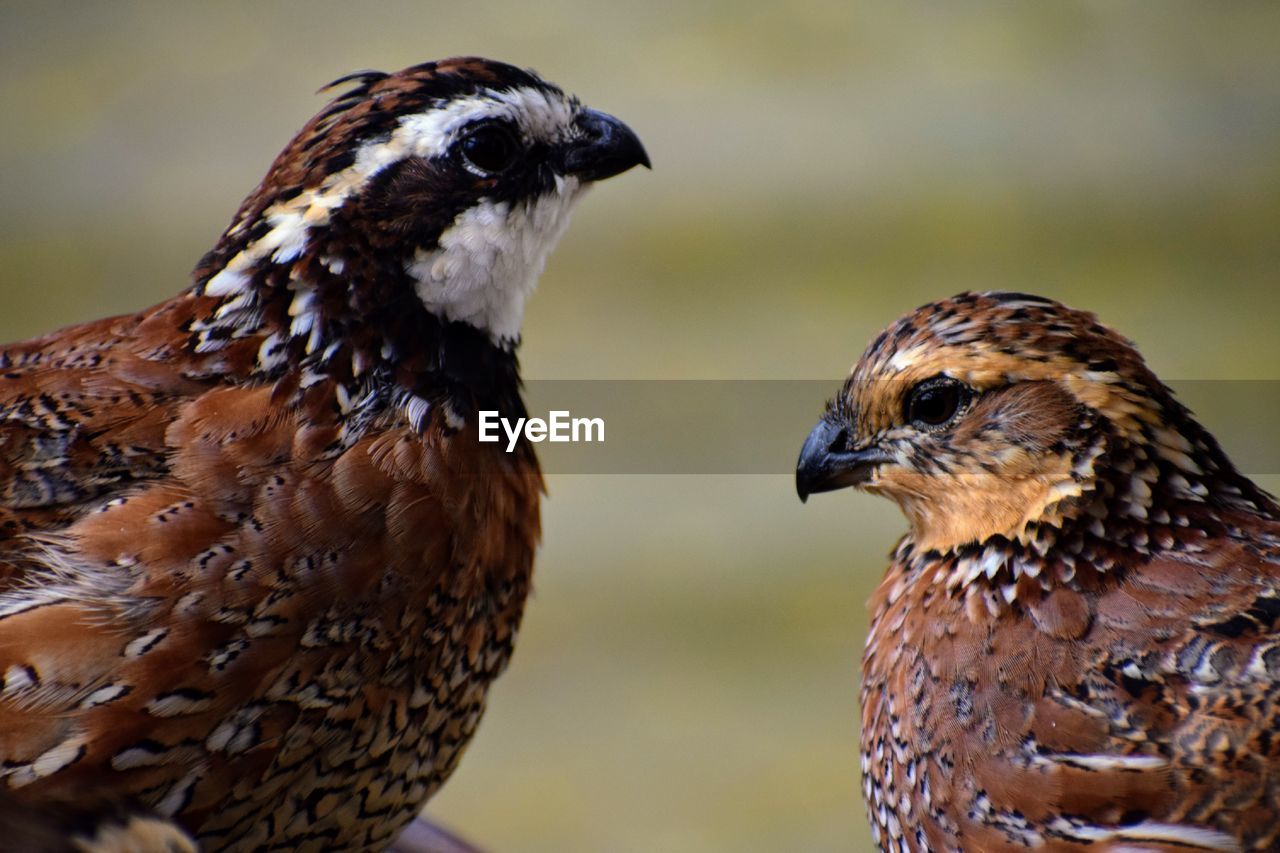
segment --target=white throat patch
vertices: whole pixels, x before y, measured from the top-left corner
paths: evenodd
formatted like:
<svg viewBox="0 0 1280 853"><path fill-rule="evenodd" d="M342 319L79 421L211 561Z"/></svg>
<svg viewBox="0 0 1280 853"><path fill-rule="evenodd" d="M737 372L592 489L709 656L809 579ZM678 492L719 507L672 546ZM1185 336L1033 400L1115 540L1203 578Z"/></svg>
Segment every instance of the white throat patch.
<svg viewBox="0 0 1280 853"><path fill-rule="evenodd" d="M585 189L576 177L557 177L555 192L512 207L510 203L485 200L460 214L440 238L437 250L419 250L405 268L414 279L418 296L428 309L450 321L465 322L488 333L497 344L512 343L518 338L526 301L536 286L547 259L567 227L572 208Z"/></svg>
<svg viewBox="0 0 1280 853"><path fill-rule="evenodd" d="M376 174L409 157L435 158L446 154L464 128L484 119L512 120L526 138L552 145L573 136L576 105L566 97L535 88L519 88L507 91L486 91L404 117L390 137L364 143L350 167L329 176L321 186L270 206L262 215L273 228L241 251L205 283L203 292L209 296L238 297L218 312L219 321L229 323L255 307L249 280L253 266L266 258L275 263L289 263L302 253L312 229L327 223L334 212ZM486 332L498 343L511 343L518 337L525 304L550 254L567 226L571 209L585 188L576 177L557 177L554 192L513 208L509 203L484 200L461 214L441 236L437 250L419 251L406 267L425 306L447 319L466 322ZM224 342L212 336L202 346L217 350ZM233 234L249 225L242 221L231 229Z"/></svg>

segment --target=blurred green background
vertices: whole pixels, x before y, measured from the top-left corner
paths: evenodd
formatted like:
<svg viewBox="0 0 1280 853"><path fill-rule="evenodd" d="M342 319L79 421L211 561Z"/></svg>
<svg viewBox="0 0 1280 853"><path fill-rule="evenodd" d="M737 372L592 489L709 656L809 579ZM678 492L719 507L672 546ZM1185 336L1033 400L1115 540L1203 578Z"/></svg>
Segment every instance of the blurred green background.
<svg viewBox="0 0 1280 853"><path fill-rule="evenodd" d="M1035 290L1092 310L1137 340L1166 379L1280 379L1280 4L1060 3L651 2L609 6L589 0L506 2L5 4L0 7L0 283L0 337L13 340L86 318L139 308L176 292L283 143L322 103L316 87L354 68L397 68L430 58L474 52L529 66L630 123L645 140L656 169L605 183L584 202L527 315L523 356L529 378L831 379L831 389L876 330L916 304L970 287ZM787 475L551 475L537 583L515 660L462 767L428 812L494 851L747 851L868 849L858 787L856 677L868 595L904 522L887 502L845 492L799 505ZM1211 429L1273 437L1275 423L1225 423L1205 401L1191 400ZM820 406L797 413L795 441L775 469L785 472ZM750 440L752 420L727 418L704 427Z"/></svg>

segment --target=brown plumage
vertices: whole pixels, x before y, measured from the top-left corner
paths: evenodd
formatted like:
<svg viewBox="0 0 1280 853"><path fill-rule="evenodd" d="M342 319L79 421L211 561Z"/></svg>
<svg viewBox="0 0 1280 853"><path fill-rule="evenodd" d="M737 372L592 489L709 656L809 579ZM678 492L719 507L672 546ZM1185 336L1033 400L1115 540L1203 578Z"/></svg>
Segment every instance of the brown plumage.
<svg viewBox="0 0 1280 853"><path fill-rule="evenodd" d="M138 805L111 799L99 799L92 794L72 800L45 798L35 802L21 801L6 794L0 796L0 849L25 853L194 853L198 848L190 835L174 822Z"/></svg>
<svg viewBox="0 0 1280 853"><path fill-rule="evenodd" d="M851 485L891 497L901 505L911 525L871 603L871 628L863 661L862 762L864 794L874 836L884 850L1268 850L1280 844L1280 507L1234 467L1217 443L1151 372L1131 343L1087 314L1025 293L966 294L912 311L873 342L805 445L796 474L800 495Z"/></svg>
<svg viewBox="0 0 1280 853"><path fill-rule="evenodd" d="M647 161L636 137L618 120L587 109L529 72L482 59L456 59L387 74L363 72L287 146L195 273L192 289L141 313L96 321L0 349L0 771L14 799L35 804L109 791L179 820L206 848L371 849L383 847L450 774L478 723L489 685L507 664L530 582L542 481L532 449L477 442L477 410L522 414L515 350L522 306L577 197L588 184Z"/></svg>

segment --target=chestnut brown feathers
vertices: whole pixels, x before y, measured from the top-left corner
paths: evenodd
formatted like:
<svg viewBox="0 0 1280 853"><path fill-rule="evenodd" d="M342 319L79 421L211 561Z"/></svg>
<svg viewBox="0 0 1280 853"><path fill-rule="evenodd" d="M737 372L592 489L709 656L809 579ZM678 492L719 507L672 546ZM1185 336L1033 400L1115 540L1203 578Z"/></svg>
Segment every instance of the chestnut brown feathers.
<svg viewBox="0 0 1280 853"><path fill-rule="evenodd" d="M870 606L872 623L862 664L862 788L874 836L883 850L1268 850L1280 848L1280 580L1280 511L1273 499L1238 472L1219 446L1146 366L1133 345L1086 313L1026 293L968 293L922 307L875 339L806 443L796 473L801 496L851 484L898 501L911 523Z"/></svg>
<svg viewBox="0 0 1280 853"><path fill-rule="evenodd" d="M205 849L380 850L451 773L480 719L488 686L508 662L525 600L538 536L541 475L528 444L511 453L476 440L476 410L522 411L515 350L522 307L577 198L588 184L646 161L638 140L620 121L586 108L528 71L471 57L426 64L392 74L363 72L288 145L196 271L192 289L141 313L90 322L0 350L0 775L14 801L36 804L110 793L185 825Z"/></svg>

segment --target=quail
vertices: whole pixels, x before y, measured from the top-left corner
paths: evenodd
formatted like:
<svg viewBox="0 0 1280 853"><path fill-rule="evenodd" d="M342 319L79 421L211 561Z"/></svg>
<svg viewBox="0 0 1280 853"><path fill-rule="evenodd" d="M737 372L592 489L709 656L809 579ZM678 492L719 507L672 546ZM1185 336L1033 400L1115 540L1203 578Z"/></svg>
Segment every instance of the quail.
<svg viewBox="0 0 1280 853"><path fill-rule="evenodd" d="M649 162L640 141L621 120L589 108L529 71L479 58L455 58L388 73L362 72L335 81L337 94L286 146L196 268L190 289L147 310L79 325L0 349L0 769L7 797L32 806L110 792L184 828L206 849L366 850L383 848L452 772L480 720L487 689L509 660L530 582L543 482L532 447L523 439L512 449L477 441L477 412L491 410L512 419L524 414L516 353L524 305L575 204L589 185Z"/></svg>
<svg viewBox="0 0 1280 853"><path fill-rule="evenodd" d="M804 444L795 473L799 495L851 487L893 498L910 523L870 604L871 624L862 663L861 763L864 799L874 838L884 851L1280 850L1280 506L1234 466L1215 439L1147 366L1133 344L1089 314L1028 293L962 293L911 312L874 339Z"/></svg>

